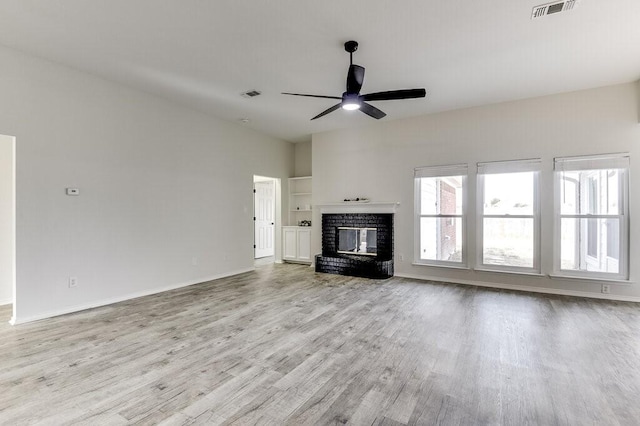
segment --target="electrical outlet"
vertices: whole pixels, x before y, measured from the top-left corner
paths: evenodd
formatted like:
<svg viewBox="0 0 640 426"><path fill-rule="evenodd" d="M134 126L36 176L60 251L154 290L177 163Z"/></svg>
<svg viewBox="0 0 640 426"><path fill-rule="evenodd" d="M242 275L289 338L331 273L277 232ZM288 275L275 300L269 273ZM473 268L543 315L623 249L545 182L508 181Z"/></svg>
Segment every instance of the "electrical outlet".
<svg viewBox="0 0 640 426"><path fill-rule="evenodd" d="M69 288L73 288L77 287L78 281L77 277L69 277L69 279L68 284Z"/></svg>
<svg viewBox="0 0 640 426"><path fill-rule="evenodd" d="M191 263L193 266L197 266L198 264L198 258L196 257L192 257Z"/></svg>
<svg viewBox="0 0 640 426"><path fill-rule="evenodd" d="M399 260L400 262L404 262L404 256L403 254L399 254Z"/></svg>
<svg viewBox="0 0 640 426"><path fill-rule="evenodd" d="M608 284L602 284L601 291L604 294L610 294L610 285Z"/></svg>

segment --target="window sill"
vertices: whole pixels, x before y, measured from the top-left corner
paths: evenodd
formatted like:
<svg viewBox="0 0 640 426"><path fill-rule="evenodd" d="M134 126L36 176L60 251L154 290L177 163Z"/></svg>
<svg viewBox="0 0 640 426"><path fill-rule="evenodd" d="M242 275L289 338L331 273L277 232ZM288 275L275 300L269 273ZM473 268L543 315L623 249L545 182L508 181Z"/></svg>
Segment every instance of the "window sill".
<svg viewBox="0 0 640 426"><path fill-rule="evenodd" d="M630 280L616 279L607 278L589 277L577 276L557 274L549 274L550 279L572 280L598 282L619 284L626 285L631 285L636 283Z"/></svg>
<svg viewBox="0 0 640 426"><path fill-rule="evenodd" d="M520 275L536 277L546 277L546 275L541 273L533 272L522 271L502 270L486 269L478 268L474 268L473 271L482 272L494 273L505 274Z"/></svg>
<svg viewBox="0 0 640 426"><path fill-rule="evenodd" d="M413 267L414 266L423 266L430 267L443 268L450 269L467 270L467 271L471 270L469 267L460 265L456 265L452 264L453 265L443 264L436 264L412 262Z"/></svg>

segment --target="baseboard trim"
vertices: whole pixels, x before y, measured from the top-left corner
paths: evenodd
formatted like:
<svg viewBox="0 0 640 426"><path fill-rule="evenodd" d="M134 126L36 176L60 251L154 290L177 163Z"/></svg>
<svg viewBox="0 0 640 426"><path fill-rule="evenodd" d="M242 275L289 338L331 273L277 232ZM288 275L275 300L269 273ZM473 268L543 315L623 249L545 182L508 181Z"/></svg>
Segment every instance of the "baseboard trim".
<svg viewBox="0 0 640 426"><path fill-rule="evenodd" d="M8 322L12 325L17 325L77 312L113 304L125 301L178 289L219 279L254 271L255 267L251 267L212 276L204 277L191 281L185 282L150 290L132 293L124 296L107 299L74 306L58 310L51 311L36 315L24 318L13 318Z"/></svg>
<svg viewBox="0 0 640 426"><path fill-rule="evenodd" d="M446 282L457 284L500 289L537 293L582 297L618 301L640 303L640 297L598 293L569 290L531 286L517 285L460 279L444 279L441 277L421 276L409 274L395 274L394 277L413 279L425 281Z"/></svg>
<svg viewBox="0 0 640 426"><path fill-rule="evenodd" d="M11 298L7 299L0 299L0 306L9 305L13 303L13 299Z"/></svg>

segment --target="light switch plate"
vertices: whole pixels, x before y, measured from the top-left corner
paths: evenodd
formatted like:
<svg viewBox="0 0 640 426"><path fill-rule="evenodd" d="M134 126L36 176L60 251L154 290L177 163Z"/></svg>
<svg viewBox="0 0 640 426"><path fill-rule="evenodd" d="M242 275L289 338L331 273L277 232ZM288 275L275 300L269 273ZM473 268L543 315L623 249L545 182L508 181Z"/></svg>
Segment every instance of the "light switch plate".
<svg viewBox="0 0 640 426"><path fill-rule="evenodd" d="M75 196L80 195L79 189L77 188L66 188L66 194L71 196Z"/></svg>

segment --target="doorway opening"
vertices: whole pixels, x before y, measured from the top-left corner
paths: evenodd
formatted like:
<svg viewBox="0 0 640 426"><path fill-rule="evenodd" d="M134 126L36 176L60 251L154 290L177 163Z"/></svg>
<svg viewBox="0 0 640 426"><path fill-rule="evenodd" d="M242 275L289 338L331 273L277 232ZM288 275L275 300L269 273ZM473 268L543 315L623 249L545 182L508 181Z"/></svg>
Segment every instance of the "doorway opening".
<svg viewBox="0 0 640 426"><path fill-rule="evenodd" d="M253 182L254 204L254 260L256 266L274 263L276 260L276 247L277 205L278 179L269 177L254 175Z"/></svg>
<svg viewBox="0 0 640 426"><path fill-rule="evenodd" d="M16 319L16 247L15 238L16 221L15 208L16 204L15 189L15 136L0 135L0 315L5 316L12 310L11 323Z"/></svg>

